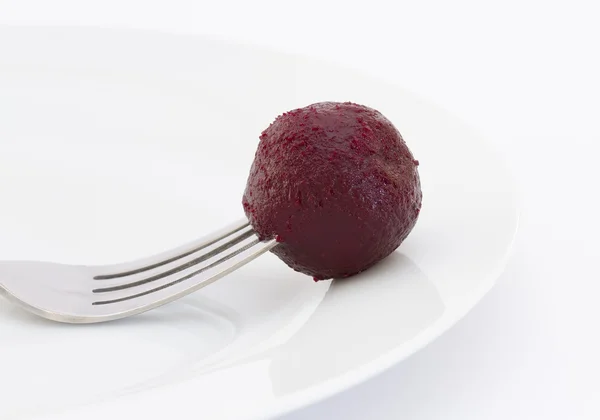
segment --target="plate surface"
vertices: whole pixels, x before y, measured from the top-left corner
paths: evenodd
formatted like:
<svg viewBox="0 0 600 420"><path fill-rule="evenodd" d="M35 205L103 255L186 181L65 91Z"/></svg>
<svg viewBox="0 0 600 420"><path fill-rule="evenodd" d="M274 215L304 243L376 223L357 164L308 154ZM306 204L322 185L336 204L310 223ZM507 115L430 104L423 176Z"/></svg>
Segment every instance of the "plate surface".
<svg viewBox="0 0 600 420"><path fill-rule="evenodd" d="M310 278L294 272L270 254L192 296L147 314L114 323L88 326L60 325L36 318L0 299L0 357L2 361L0 418L119 418L123 413L152 414L172 418L246 419L271 417L317 401L360 382L409 356L443 333L469 311L492 286L504 266L517 228L518 214L511 181L505 169L481 139L453 117L405 91L322 62L192 37L110 30L0 27L0 254L3 260L29 259L98 264L130 260L185 243L242 216L241 197L260 132L281 112L317 101L330 100L358 102L377 108L396 124L420 162L424 199L422 216L414 232L398 251L368 272L344 281L313 283Z"/></svg>

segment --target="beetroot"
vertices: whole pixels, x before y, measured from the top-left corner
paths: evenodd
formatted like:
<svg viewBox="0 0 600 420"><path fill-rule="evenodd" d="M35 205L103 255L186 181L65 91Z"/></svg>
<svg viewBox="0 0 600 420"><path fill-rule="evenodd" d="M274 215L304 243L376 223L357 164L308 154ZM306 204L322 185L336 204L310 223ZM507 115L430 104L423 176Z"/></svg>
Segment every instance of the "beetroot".
<svg viewBox="0 0 600 420"><path fill-rule="evenodd" d="M243 206L252 226L262 239L277 238L278 244L272 251L292 268L311 276L316 280L345 277L364 271L394 251L410 233L416 223L421 207L422 196L417 168L418 164L397 129L378 111L359 104L324 102L291 111L280 116L262 133L243 198Z"/></svg>

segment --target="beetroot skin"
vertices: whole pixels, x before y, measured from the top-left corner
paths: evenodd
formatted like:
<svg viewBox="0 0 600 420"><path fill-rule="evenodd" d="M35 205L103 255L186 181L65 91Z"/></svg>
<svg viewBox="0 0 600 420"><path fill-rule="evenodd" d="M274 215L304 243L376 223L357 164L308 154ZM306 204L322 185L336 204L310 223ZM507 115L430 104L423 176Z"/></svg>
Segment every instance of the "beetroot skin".
<svg viewBox="0 0 600 420"><path fill-rule="evenodd" d="M277 238L278 244L272 251L293 269L311 276L316 280L347 277L365 270L390 254L402 243L412 230L420 213L422 196L417 168L418 164L398 131L389 120L376 110L358 104L326 102L291 111L280 116L262 133L243 198L243 207L253 227L262 239Z"/></svg>

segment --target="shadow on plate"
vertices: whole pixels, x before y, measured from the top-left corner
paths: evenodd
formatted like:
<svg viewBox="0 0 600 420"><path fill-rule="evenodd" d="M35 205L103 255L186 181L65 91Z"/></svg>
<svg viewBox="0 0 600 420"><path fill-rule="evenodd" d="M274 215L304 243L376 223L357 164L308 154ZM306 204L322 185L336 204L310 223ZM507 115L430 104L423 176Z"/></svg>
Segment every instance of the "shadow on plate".
<svg viewBox="0 0 600 420"><path fill-rule="evenodd" d="M321 304L303 327L287 342L274 352L270 366L270 375L275 396L287 395L340 376L369 362L408 342L431 325L442 316L445 307L435 287L409 258L396 252L374 267L359 275L347 279L334 281Z"/></svg>

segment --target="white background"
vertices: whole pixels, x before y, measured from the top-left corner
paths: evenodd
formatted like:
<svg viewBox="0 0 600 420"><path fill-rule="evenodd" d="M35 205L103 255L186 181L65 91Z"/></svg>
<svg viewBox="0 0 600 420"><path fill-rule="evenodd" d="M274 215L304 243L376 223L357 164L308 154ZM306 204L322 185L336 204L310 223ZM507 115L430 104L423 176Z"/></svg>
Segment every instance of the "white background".
<svg viewBox="0 0 600 420"><path fill-rule="evenodd" d="M600 13L593 1L507 0L500 2L467 0L439 1L273 1L115 0L93 1L71 0L0 0L0 23L67 24L151 28L171 32L206 34L320 57L379 76L444 106L482 132L508 160L519 186L523 203L522 223L514 255L497 287L455 328L421 352L377 378L322 403L287 416L285 420L331 419L357 420L362 419L600 419L600 276L598 266L600 246L598 187L600 176Z"/></svg>

